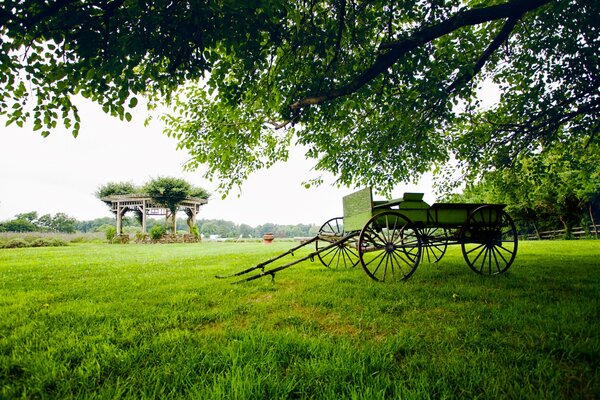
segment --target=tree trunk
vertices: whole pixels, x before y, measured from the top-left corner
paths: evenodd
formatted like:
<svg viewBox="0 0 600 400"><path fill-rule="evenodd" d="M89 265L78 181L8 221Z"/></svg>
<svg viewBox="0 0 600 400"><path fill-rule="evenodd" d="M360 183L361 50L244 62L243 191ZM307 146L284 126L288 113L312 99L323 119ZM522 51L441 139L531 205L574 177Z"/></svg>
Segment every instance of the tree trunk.
<svg viewBox="0 0 600 400"><path fill-rule="evenodd" d="M594 229L594 233L597 240L598 237L598 228L595 222L593 214L592 204L590 203L588 203L588 210L591 222Z"/></svg>
<svg viewBox="0 0 600 400"><path fill-rule="evenodd" d="M532 220L532 224L536 235L537 239L540 240L542 239L536 223L535 220Z"/></svg>
<svg viewBox="0 0 600 400"><path fill-rule="evenodd" d="M175 235L177 234L176 225L176 211L172 212L172 234Z"/></svg>
<svg viewBox="0 0 600 400"><path fill-rule="evenodd" d="M560 220L563 225L565 231L566 239L571 239L572 233L571 235L572 228L565 218L561 216L562 217L559 217Z"/></svg>

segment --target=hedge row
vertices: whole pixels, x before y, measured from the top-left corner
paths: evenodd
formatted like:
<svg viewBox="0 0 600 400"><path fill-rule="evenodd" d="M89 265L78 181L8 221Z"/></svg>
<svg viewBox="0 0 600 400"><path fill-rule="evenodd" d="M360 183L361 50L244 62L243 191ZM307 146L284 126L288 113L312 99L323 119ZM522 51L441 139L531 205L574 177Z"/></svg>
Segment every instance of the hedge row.
<svg viewBox="0 0 600 400"><path fill-rule="evenodd" d="M0 248L14 248L37 247L51 247L66 246L68 243L62 239L49 237L47 238L32 238L26 239L18 237L17 238L13 238L6 241L0 241Z"/></svg>

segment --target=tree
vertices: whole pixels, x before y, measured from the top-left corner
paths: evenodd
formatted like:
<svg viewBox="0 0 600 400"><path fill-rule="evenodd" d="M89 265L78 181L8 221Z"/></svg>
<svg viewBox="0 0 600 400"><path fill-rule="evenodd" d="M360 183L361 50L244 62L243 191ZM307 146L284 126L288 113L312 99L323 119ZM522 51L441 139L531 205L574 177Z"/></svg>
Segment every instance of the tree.
<svg viewBox="0 0 600 400"><path fill-rule="evenodd" d="M37 222L38 217L38 213L35 211L30 211L32 212L22 213L15 215L15 219L21 220L25 220L34 224L36 220Z"/></svg>
<svg viewBox="0 0 600 400"><path fill-rule="evenodd" d="M131 182L108 182L107 184L101 185L95 193L95 195L98 199L102 199L109 196L118 195L123 195L139 193L141 189ZM112 204L107 201L104 202L108 205Z"/></svg>
<svg viewBox="0 0 600 400"><path fill-rule="evenodd" d="M585 149L575 143L558 145L547 151L532 155L518 157L511 168L486 173L483 179L475 183L471 183L461 195L457 195L450 199L455 201L501 203L507 204L507 211L519 221L523 221L532 227L539 236L539 230L563 228L569 237L573 227L589 219L590 223L596 224L595 214L600 208L600 165L597 161L598 145L592 144Z"/></svg>
<svg viewBox="0 0 600 400"><path fill-rule="evenodd" d="M76 229L77 220L74 218L69 216L64 213L57 213L53 215L49 214L41 215L37 221L38 230L67 233L74 233Z"/></svg>
<svg viewBox="0 0 600 400"><path fill-rule="evenodd" d="M0 231L13 232L30 232L37 231L38 227L30 221L23 219L17 219L19 218L13 220L7 221L0 224L1 229Z"/></svg>
<svg viewBox="0 0 600 400"><path fill-rule="evenodd" d="M172 225L172 233L176 234L176 213L178 208L182 201L189 197L192 187L188 182L182 179L170 177L159 177L149 181L143 188L144 192L148 194L153 200L169 209Z"/></svg>
<svg viewBox="0 0 600 400"><path fill-rule="evenodd" d="M45 135L61 120L77 134L80 125L71 97L78 93L101 104L105 111L129 120L128 108L135 107L142 93L172 106L173 112L165 118L168 133L193 156L187 168L208 164L207 176L219 178L222 192L242 182L251 172L287 158L290 145L305 145L318 170L333 172L341 184L374 186L384 191L435 166L439 169L454 155L468 174L510 165L520 153L526 155L565 141L596 143L600 116L599 25L600 4L595 0L513 0L498 2L489 0L464 2L315 0L300 2L291 0L242 2L101 1L59 0L49 4L38 0L8 0L0 13L0 33L3 37L0 71L0 108L10 121L22 125L28 118ZM501 90L500 102L486 109L478 101L478 88L489 79ZM35 99L29 112L28 99Z"/></svg>

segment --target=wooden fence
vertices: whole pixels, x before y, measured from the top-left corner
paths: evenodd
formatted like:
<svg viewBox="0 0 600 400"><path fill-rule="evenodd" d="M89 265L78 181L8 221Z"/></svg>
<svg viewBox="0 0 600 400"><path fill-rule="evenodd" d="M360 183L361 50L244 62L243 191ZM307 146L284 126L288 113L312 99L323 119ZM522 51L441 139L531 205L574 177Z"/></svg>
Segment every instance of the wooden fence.
<svg viewBox="0 0 600 400"><path fill-rule="evenodd" d="M600 225L589 225L588 230L584 227L572 227L571 237L574 239L591 238L600 238ZM565 239L567 235L566 231L563 229L561 230L557 230L545 231L539 232L541 240ZM537 240L538 236L534 233L526 235L520 235L520 239L531 240Z"/></svg>

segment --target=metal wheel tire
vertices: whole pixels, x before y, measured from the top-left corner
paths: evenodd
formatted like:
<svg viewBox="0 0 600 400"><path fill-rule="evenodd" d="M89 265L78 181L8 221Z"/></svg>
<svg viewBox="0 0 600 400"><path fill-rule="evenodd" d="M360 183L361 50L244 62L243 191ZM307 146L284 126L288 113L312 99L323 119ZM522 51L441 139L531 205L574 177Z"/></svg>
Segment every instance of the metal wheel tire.
<svg viewBox="0 0 600 400"><path fill-rule="evenodd" d="M484 275L496 275L506 272L512 264L516 255L518 246L518 237L514 222L504 210L488 206L483 206L478 208L469 215L461 233L461 245L464 258L469 266L474 272Z"/></svg>
<svg viewBox="0 0 600 400"><path fill-rule="evenodd" d="M447 229L439 227L430 227L419 230L421 237L423 249L423 261L427 261L429 263L437 263L444 255L446 251L448 243L448 234Z"/></svg>
<svg viewBox="0 0 600 400"><path fill-rule="evenodd" d="M361 265L369 277L377 281L401 281L406 280L414 273L418 266L421 258L421 239L418 230L412 228L412 224L408 218L395 211L387 211L373 217L368 221L359 235L358 244L358 252Z"/></svg>
<svg viewBox="0 0 600 400"><path fill-rule="evenodd" d="M318 254L318 258L323 265L328 268L353 267L359 263L356 238L352 238L341 244ZM318 251L343 238L345 235L343 228L343 217L337 217L329 220L322 225L319 230L319 238L316 242L316 250Z"/></svg>

